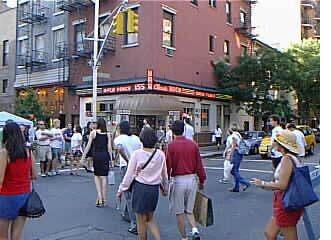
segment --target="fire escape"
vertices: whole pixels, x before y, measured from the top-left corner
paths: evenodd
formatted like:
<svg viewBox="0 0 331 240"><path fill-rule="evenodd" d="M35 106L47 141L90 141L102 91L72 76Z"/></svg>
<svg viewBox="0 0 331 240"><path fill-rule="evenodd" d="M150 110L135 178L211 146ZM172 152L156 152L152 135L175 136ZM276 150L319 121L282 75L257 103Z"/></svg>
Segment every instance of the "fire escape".
<svg viewBox="0 0 331 240"><path fill-rule="evenodd" d="M249 6L247 12L241 11L240 14L239 22L237 26L236 28L235 26L235 31L241 34L245 37L248 38L250 43L248 49L249 47L249 54L253 54L254 50L254 42L257 36L256 34L253 34L253 29L256 28L252 26L252 19L251 21L252 15L252 11L254 7L257 2L256 0L245 0L245 1L248 5Z"/></svg>
<svg viewBox="0 0 331 240"><path fill-rule="evenodd" d="M75 30L75 41L73 45L66 45L67 53L73 58L86 58L89 62L92 58L93 52L93 41L88 40L85 38L91 37L94 33L87 34L86 23L79 23L74 26ZM114 54L116 47L116 40L115 36L110 36L105 39L108 28L109 29L112 19L110 16L105 16L107 17L100 18L99 31L99 37L100 41L99 48L100 48L103 41L105 42L102 53L103 57L107 54ZM58 8L71 13L76 12L80 19L85 19L84 11L88 8L93 6L93 2L90 0L57 0L56 3Z"/></svg>
<svg viewBox="0 0 331 240"><path fill-rule="evenodd" d="M29 84L29 76L32 72L40 69L46 66L48 62L48 55L46 51L45 46L44 39L40 38L37 42L37 36L33 35L35 34L34 30L36 25L40 25L46 23L48 19L48 15L49 9L40 5L40 3L37 3L33 0L31 0L23 4L18 4L18 21L17 19L19 25L27 25L20 29L21 33L25 33L26 39L22 41L18 41L19 50L17 54L17 65L26 70L27 76L28 86Z"/></svg>

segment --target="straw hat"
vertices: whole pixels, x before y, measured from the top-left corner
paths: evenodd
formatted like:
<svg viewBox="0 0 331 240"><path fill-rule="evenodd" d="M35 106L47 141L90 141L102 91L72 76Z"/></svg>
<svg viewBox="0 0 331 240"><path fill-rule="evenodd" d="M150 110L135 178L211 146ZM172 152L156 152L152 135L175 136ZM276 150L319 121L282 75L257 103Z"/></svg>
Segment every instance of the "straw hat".
<svg viewBox="0 0 331 240"><path fill-rule="evenodd" d="M276 142L289 151L293 153L298 154L300 153L300 150L298 145L296 141L296 135L290 131L288 130L284 130L277 134L277 135L275 139Z"/></svg>

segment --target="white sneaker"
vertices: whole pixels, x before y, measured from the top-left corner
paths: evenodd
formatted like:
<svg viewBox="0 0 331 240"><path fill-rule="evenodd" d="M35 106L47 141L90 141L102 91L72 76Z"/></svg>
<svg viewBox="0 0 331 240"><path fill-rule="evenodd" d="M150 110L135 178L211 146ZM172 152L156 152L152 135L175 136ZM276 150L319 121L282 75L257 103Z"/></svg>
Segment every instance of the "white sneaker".
<svg viewBox="0 0 331 240"><path fill-rule="evenodd" d="M41 177L46 177L46 174L42 173L44 174L41 174Z"/></svg>
<svg viewBox="0 0 331 240"><path fill-rule="evenodd" d="M52 176L52 174L53 173L49 172L48 171L47 176Z"/></svg>
<svg viewBox="0 0 331 240"><path fill-rule="evenodd" d="M52 173L53 176L56 176L57 174L56 170L55 172L54 170Z"/></svg>

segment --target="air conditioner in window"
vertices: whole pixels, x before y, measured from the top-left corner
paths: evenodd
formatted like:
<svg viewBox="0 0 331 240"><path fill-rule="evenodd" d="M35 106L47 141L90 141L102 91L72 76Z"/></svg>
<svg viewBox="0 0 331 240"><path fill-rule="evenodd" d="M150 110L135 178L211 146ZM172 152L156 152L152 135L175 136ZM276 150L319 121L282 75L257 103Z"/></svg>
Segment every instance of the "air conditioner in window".
<svg viewBox="0 0 331 240"><path fill-rule="evenodd" d="M170 48L165 47L167 48L165 48L166 55L172 57L174 54L174 49Z"/></svg>

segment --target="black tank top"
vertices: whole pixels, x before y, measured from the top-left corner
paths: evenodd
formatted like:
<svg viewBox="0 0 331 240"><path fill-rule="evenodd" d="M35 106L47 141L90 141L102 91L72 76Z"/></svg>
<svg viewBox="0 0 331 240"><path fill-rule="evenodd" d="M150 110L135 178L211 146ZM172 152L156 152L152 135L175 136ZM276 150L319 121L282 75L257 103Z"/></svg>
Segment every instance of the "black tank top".
<svg viewBox="0 0 331 240"><path fill-rule="evenodd" d="M97 132L96 135L96 136L93 142L94 150L94 152L107 152L108 150L108 135L106 134L101 134Z"/></svg>

